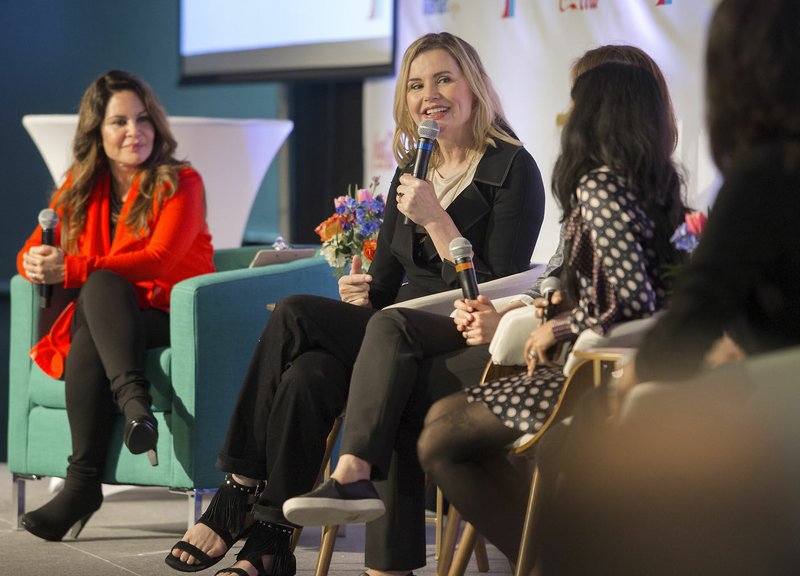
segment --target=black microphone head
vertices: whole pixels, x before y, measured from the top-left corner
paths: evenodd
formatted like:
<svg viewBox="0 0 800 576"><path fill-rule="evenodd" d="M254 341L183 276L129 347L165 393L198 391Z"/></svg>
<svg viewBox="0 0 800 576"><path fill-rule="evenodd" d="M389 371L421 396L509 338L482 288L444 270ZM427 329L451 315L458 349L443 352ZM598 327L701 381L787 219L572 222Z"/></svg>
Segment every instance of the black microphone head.
<svg viewBox="0 0 800 576"><path fill-rule="evenodd" d="M40 210L38 217L38 222L42 229L50 230L55 228L58 223L59 219L56 211L50 208Z"/></svg>
<svg viewBox="0 0 800 576"><path fill-rule="evenodd" d="M437 121L432 119L425 119L418 127L418 137L425 139L434 140L438 137L439 131L439 125Z"/></svg>
<svg viewBox="0 0 800 576"><path fill-rule="evenodd" d="M561 283L559 278L554 276L549 276L543 280L540 286L540 291L543 296L547 297L553 293L560 289L560 285Z"/></svg>
<svg viewBox="0 0 800 576"><path fill-rule="evenodd" d="M450 254L454 261L465 258L473 258L473 253L472 246L468 239L461 237L457 237L450 242L449 247Z"/></svg>

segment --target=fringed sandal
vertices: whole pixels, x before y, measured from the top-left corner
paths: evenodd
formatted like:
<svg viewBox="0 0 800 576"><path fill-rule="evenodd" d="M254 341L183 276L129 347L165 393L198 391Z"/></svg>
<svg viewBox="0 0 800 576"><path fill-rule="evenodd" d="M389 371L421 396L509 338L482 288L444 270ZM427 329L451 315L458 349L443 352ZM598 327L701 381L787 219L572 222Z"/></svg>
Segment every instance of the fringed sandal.
<svg viewBox="0 0 800 576"><path fill-rule="evenodd" d="M242 485L233 480L232 474L227 474L224 482L218 489L198 523L206 525L218 536L223 540L227 547L226 551L221 555L212 557L188 542L181 540L176 543L165 559L166 564L176 570L184 572L194 572L206 569L219 562L236 542L247 534L250 529L248 522L248 515L257 496L264 484L252 487ZM176 549L185 552L196 558L197 562L193 564L183 562L171 553Z"/></svg>
<svg viewBox="0 0 800 576"><path fill-rule="evenodd" d="M247 561L257 570L259 576L294 576L296 572L296 559L291 550L291 541L293 529L287 526L256 520L248 536L245 544L237 555L237 562ZM222 574L234 574L238 576L249 576L246 570L236 567L231 567L217 571L215 576ZM272 561L268 570L264 568L263 559L264 555L272 555Z"/></svg>

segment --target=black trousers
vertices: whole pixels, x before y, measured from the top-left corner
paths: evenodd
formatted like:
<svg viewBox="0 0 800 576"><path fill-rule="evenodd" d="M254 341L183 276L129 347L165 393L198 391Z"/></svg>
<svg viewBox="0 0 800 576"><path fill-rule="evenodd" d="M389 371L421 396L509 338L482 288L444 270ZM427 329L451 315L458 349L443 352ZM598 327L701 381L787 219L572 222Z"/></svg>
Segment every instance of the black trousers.
<svg viewBox="0 0 800 576"><path fill-rule="evenodd" d="M117 274L106 270L98 270L91 274L80 290L71 327L72 342L65 364L65 398L72 439L72 453L69 466L84 475L99 476L104 468L113 421L118 407L134 396L149 398L148 389L149 384L144 374L146 349L169 345L169 315L165 312L153 309L140 310L132 284Z"/></svg>
<svg viewBox="0 0 800 576"><path fill-rule="evenodd" d="M267 478L267 486L255 507L256 516L263 520L286 523L282 510L283 501L312 489L324 453L325 441L335 418L344 410L353 369L356 364L365 368L365 381L383 381L369 396L386 397L394 391L387 376L391 374L404 382L403 387L419 392L398 407L402 416L408 403L410 420L418 431L427 408L425 387L416 387L417 371L383 353L395 345L377 327L382 325L380 318L405 318L407 314L429 317L443 333L457 333L450 346L463 349L465 345L450 319L413 311L377 311L315 296L292 296L278 302L253 355L218 462L222 470L258 479ZM367 526L366 565L372 568L402 570L425 565L424 484L416 457L416 432L405 434L398 430L388 443L387 456L379 466L388 480L377 484L387 505L387 516ZM427 355L418 352L419 374L431 375L436 369L421 361ZM443 394L460 387L448 379L442 383ZM346 429L359 416L347 412Z"/></svg>
<svg viewBox="0 0 800 576"><path fill-rule="evenodd" d="M438 399L478 383L489 359L488 346L467 346L451 318L411 309L393 309L377 312L369 322L364 341L353 371L342 441L341 452L355 455L371 463L376 486L386 506L386 514L369 525L366 533L367 567L380 569L411 570L425 565L426 551L425 516L425 477L417 457L417 444L428 408Z"/></svg>
<svg viewBox="0 0 800 576"><path fill-rule="evenodd" d="M335 419L344 409L351 371L362 342L368 321L376 310L315 296L290 296L277 303L252 356L217 464L222 470L256 479L267 479L267 486L255 507L256 517L262 520L286 524L282 511L283 501L312 489L324 454L325 442Z"/></svg>

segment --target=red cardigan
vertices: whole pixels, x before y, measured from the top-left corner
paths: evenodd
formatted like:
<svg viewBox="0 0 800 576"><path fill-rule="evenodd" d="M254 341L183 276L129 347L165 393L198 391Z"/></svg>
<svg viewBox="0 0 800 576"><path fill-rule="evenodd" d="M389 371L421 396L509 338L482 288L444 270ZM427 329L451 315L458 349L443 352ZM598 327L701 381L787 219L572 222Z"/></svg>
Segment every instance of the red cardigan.
<svg viewBox="0 0 800 576"><path fill-rule="evenodd" d="M109 210L110 176L103 177L95 186L90 197L85 228L78 240L78 254L65 254L65 288L80 288L93 271L103 269L114 271L130 281L134 285L140 308L153 308L169 311L171 290L176 283L187 278L214 271L212 243L205 217L204 187L200 175L188 166L179 172L178 191L152 213L148 236L140 237L125 224L128 213L139 194L138 177L134 182L121 209L114 238L110 239L110 217ZM47 335L31 349L31 357L50 377L59 378L63 375L64 362L70 346L70 327L74 309L74 302L66 307ZM28 239L16 258L19 273L27 278L22 265L23 255L33 246L41 244L41 231L37 228ZM70 177L56 194L51 208L55 208L55 200L70 182ZM60 245L61 223L55 230L56 245Z"/></svg>

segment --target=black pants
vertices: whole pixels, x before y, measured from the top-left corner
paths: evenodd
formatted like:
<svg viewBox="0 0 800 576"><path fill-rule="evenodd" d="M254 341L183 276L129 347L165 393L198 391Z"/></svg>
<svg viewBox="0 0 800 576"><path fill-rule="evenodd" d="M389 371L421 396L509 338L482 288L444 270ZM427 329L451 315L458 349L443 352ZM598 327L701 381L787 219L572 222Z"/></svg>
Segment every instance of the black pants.
<svg viewBox="0 0 800 576"><path fill-rule="evenodd" d="M111 271L99 270L91 274L80 290L71 327L72 342L65 364L65 386L66 406L71 431L73 452L70 458L70 467L79 467L84 474L100 475L104 469L113 420L117 411L130 397L147 395L148 382L144 374L146 349L169 345L169 314L153 309L140 310L132 284Z"/></svg>
<svg viewBox="0 0 800 576"><path fill-rule="evenodd" d="M362 342L368 320L376 311L321 297L291 296L277 303L252 356L217 464L220 469L255 479L268 479L267 485L254 510L259 519L286 524L282 511L283 501L312 489L324 454L325 442L335 419L344 409L351 371Z"/></svg>
<svg viewBox="0 0 800 576"><path fill-rule="evenodd" d="M488 346L467 346L451 318L411 309L393 309L379 312L369 321L364 342L354 368L346 413L341 452L357 456L371 463L376 486L386 506L386 514L369 525L366 533L367 567L380 569L411 570L425 565L425 478L417 457L417 443L428 409L433 402L452 393L477 384L489 358Z"/></svg>
<svg viewBox="0 0 800 576"><path fill-rule="evenodd" d="M425 389L417 387L417 371L384 352L393 348L392 337L383 333L381 318L405 318L410 311L377 311L324 298L309 296L292 296L278 302L253 355L218 462L220 469L257 479L267 478L267 486L255 508L256 517L264 520L286 523L282 513L283 501L312 489L324 453L325 441L335 418L344 410L353 369L357 365L369 389L372 382L384 381L369 395L388 397L393 379L412 384L403 388L421 391L421 408L417 408L417 395L397 408L401 417L407 404L419 413L410 419L418 429L425 411ZM398 447L391 468L395 472L383 471L392 480L378 485L387 505L387 515L367 527L366 566L378 569L412 569L425 564L424 506L423 481L416 457L416 432L408 435L399 432L389 436L387 454L391 457L393 444ZM412 315L428 316L443 332L456 333L451 346L464 347L463 338L456 332L451 319L418 312ZM348 411L346 428L353 428L361 409L351 415ZM436 370L423 362L419 374L429 374ZM459 384L442 382L448 392ZM379 465L381 470L388 468L388 457ZM415 331L409 331L409 341L416 341ZM418 352L417 361L426 355ZM432 329L425 337L434 337Z"/></svg>

